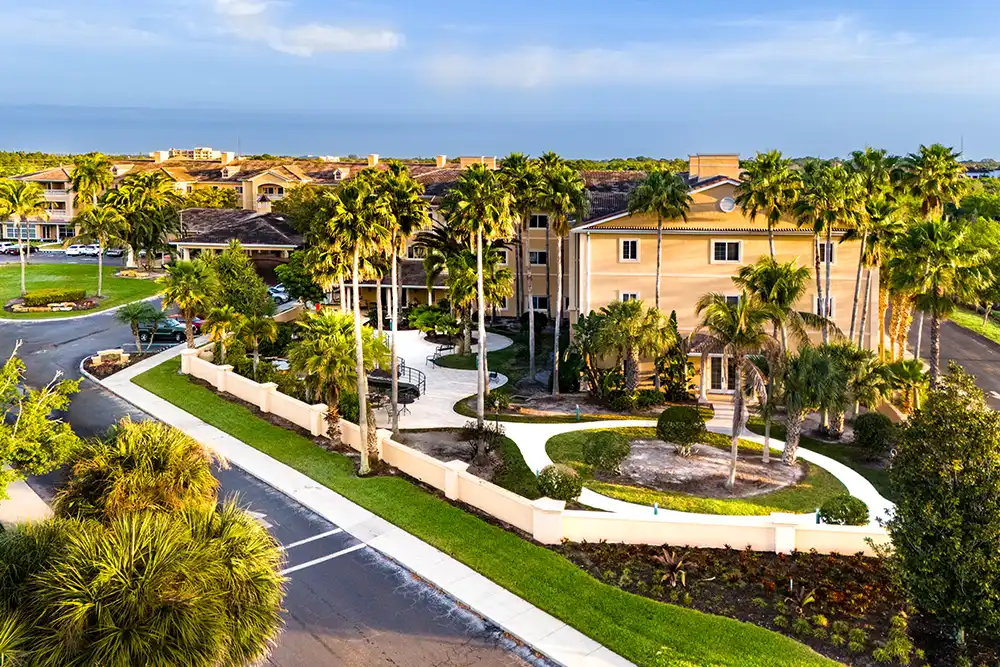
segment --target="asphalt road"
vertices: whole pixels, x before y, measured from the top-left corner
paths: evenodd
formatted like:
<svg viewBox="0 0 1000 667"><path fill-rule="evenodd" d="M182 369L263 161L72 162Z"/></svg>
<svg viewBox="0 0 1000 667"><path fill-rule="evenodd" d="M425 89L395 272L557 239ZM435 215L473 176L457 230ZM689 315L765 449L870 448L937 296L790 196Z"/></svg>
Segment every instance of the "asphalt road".
<svg viewBox="0 0 1000 667"><path fill-rule="evenodd" d="M286 628L267 664L283 667L354 667L381 666L460 667L519 667L550 664L508 639L499 629L461 607L447 597L317 515L236 468L218 471L223 495L237 495L287 549ZM116 322L112 313L74 320L38 323L0 322L0 354L5 360L17 340L23 340L20 355L27 365L27 383L34 386L49 382L58 370L71 378L79 377L79 361L92 352L132 341L128 327ZM84 380L68 411L68 420L82 437L99 434L125 415L137 420L146 416L99 386ZM50 497L61 474L28 480L43 497Z"/></svg>
<svg viewBox="0 0 1000 667"><path fill-rule="evenodd" d="M940 360L942 372L947 372L949 361L955 361L967 371L975 376L977 385L986 393L988 404L995 410L1000 410L1000 346L992 341L967 330L948 320L941 324L940 343ZM929 361L930 347L930 318L925 318L921 342L921 358ZM919 314L914 319L909 338L909 348L912 353L916 345Z"/></svg>
<svg viewBox="0 0 1000 667"><path fill-rule="evenodd" d="M37 252L29 254L29 263L49 264L49 263L72 264L88 264L96 266L98 261L96 256L72 256L68 257L61 253L56 253ZM124 257L110 257L106 256L103 258L105 266L124 266ZM16 263L21 260L17 254L9 255L3 253L0 257L0 264L9 263Z"/></svg>

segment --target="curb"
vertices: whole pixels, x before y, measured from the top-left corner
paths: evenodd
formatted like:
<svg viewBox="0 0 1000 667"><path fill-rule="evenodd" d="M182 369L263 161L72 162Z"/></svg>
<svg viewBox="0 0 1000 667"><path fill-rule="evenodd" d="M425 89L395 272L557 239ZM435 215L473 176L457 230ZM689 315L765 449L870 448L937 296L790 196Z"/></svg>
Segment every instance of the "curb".
<svg viewBox="0 0 1000 667"><path fill-rule="evenodd" d="M152 296L123 304L91 313L80 315L64 317L42 318L0 318L0 326L7 324L32 324L62 322L84 319L108 314L116 311L123 307L133 303L153 301L160 298L160 293Z"/></svg>

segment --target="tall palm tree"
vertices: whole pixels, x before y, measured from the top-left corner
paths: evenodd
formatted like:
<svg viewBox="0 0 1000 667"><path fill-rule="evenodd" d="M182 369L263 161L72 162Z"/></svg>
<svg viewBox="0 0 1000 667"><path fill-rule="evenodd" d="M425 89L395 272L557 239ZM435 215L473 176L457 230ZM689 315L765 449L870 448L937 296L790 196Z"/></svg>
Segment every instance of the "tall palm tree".
<svg viewBox="0 0 1000 667"><path fill-rule="evenodd" d="M418 231L430 225L430 220L427 203L423 198L424 187L409 174L407 167L396 161L390 161L386 170L381 172L380 187L381 195L388 207L391 236L390 242L391 280L391 321L392 325L391 348L391 395L392 429L394 437L399 438L398 392L399 388L399 376L397 349L397 335L400 306L399 301L400 296L398 272L399 256L408 240Z"/></svg>
<svg viewBox="0 0 1000 667"><path fill-rule="evenodd" d="M692 201L687 183L680 175L664 169L658 169L649 173L645 179L630 194L628 200L628 210L630 215L637 213L655 213L657 217L657 248L654 308L660 309L660 303L663 220L686 220Z"/></svg>
<svg viewBox="0 0 1000 667"><path fill-rule="evenodd" d="M304 375L306 382L314 393L323 398L328 408L328 436L337 446L341 439L339 406L341 393L357 387L353 316L343 311L325 309L319 312L309 312L296 322L297 339L289 348L289 363L292 371ZM373 333L370 327L364 326L362 332L364 369L366 373L385 362L389 352L384 342Z"/></svg>
<svg viewBox="0 0 1000 667"><path fill-rule="evenodd" d="M759 215L763 215L767 221L770 258L775 258L775 246L773 234L773 228L782 218L791 212L802 184L801 178L793 168L791 160L783 157L780 151L772 150L764 153L758 152L756 156L745 163L740 178L740 184L737 188L736 203L740 206L743 213L753 221Z"/></svg>
<svg viewBox="0 0 1000 667"><path fill-rule="evenodd" d="M945 204L957 202L968 186L964 168L958 160L961 154L941 144L934 144L930 146L921 145L918 153L911 153L901 164L902 169L901 184L905 191L919 202L920 211L923 216L940 215Z"/></svg>
<svg viewBox="0 0 1000 667"><path fill-rule="evenodd" d="M42 188L36 183L16 180L0 183L0 209L19 221L17 225L17 239L19 246L20 274L21 280L20 290L23 298L26 293L26 286L25 273L27 255L25 247L29 240L25 238L27 227L28 217L37 217L43 220L48 219L48 212Z"/></svg>
<svg viewBox="0 0 1000 667"><path fill-rule="evenodd" d="M770 257L761 257L755 264L741 266L732 280L738 287L759 298L762 303L771 306L776 317L774 324L783 354L788 351L788 339L789 333L796 344L807 344L809 340L808 328L818 329L825 324L836 327L836 325L809 311L800 311L796 309L797 305L807 294L807 282L809 278L809 268L797 265L795 260L783 263L777 261Z"/></svg>
<svg viewBox="0 0 1000 667"><path fill-rule="evenodd" d="M782 459L788 465L795 465L802 424L807 413L831 402L828 394L836 391L845 381L844 371L835 356L823 354L817 347L804 346L799 349L797 354L787 358L782 377L782 391L786 412L786 438Z"/></svg>
<svg viewBox="0 0 1000 667"><path fill-rule="evenodd" d="M954 309L956 300L973 301L979 288L991 278L984 253L971 242L968 226L964 222L948 218L936 218L922 221L910 227L901 241L898 254L891 261L893 286L912 292L918 309L931 315L930 335L930 388L936 388L940 370L940 321L948 317Z"/></svg>
<svg viewBox="0 0 1000 667"><path fill-rule="evenodd" d="M578 220L582 220L588 210L589 204L583 179L576 170L566 165L560 165L543 171L544 182L541 200L543 208L550 212L550 228L555 232L557 240L557 297L554 331L552 382L552 392L554 396L559 394L560 329L564 306L563 301L563 239L569 232L569 218L575 215Z"/></svg>
<svg viewBox="0 0 1000 667"><path fill-rule="evenodd" d="M704 333L707 339L704 348L710 352L721 352L725 360L732 360L736 369L736 384L734 391L730 473L725 486L732 491L735 484L739 437L745 425L745 384L751 384L758 393L764 393L766 380L761 374L760 367L750 361L750 355L761 353L774 356L779 344L766 328L778 317L773 307L762 302L757 296L743 291L738 304L730 304L722 294L714 293L705 294L697 300L696 313L702 318L694 333Z"/></svg>
<svg viewBox="0 0 1000 667"><path fill-rule="evenodd" d="M180 309L186 327L187 347L194 348L193 318L200 312L207 310L212 304L217 283L216 277L210 267L204 260L196 259L192 261L178 261L167 267L167 275L158 280L163 285L162 296L165 305L174 304Z"/></svg>
<svg viewBox="0 0 1000 667"><path fill-rule="evenodd" d="M483 243L498 240L507 241L512 236L514 223L513 196L505 186L500 174L484 165L472 165L462 173L455 185L446 196L444 204L445 214L455 227L466 232L473 241L477 262L478 343L477 422L481 428L485 418L485 395L488 385L488 377L486 373L486 359L487 347L485 317L487 306L484 287L483 262Z"/></svg>
<svg viewBox="0 0 1000 667"><path fill-rule="evenodd" d="M84 156L77 160L72 172L72 188L76 197L77 205L81 208L96 207L98 203L98 197L112 186L114 179L112 171L113 165L110 159L101 153L95 152Z"/></svg>
<svg viewBox="0 0 1000 667"><path fill-rule="evenodd" d="M165 317L164 313L146 301L137 301L125 305L118 309L115 314L117 320L129 326L136 341L136 349L140 354L143 350L140 337L139 324L144 323L150 323L154 329ZM152 344L152 336L149 343Z"/></svg>
<svg viewBox="0 0 1000 667"><path fill-rule="evenodd" d="M548 305L546 314L551 318L552 314L552 295L551 262L552 255L551 250L552 220L549 220L546 226L546 261L545 265L546 277L546 297ZM553 171L565 165L565 161L556 153L552 151L548 151L540 156L538 162L539 168L543 177L547 178ZM547 213L551 213L551 211L543 208Z"/></svg>
<svg viewBox="0 0 1000 667"><path fill-rule="evenodd" d="M277 324L271 317L260 315L252 315L242 319L236 332L237 336L253 349L253 372L255 382L257 378L260 356L259 351L260 345L264 342L274 342L278 334Z"/></svg>
<svg viewBox="0 0 1000 667"><path fill-rule="evenodd" d="M135 267L135 254L144 249L147 253L146 264L150 265L154 254L166 248L168 236L183 231L178 211L184 200L174 187L174 183L159 172L141 172L126 176L118 187L108 191L103 198L105 204L117 210L126 219L128 234L126 239L128 247L127 267Z"/></svg>
<svg viewBox="0 0 1000 667"><path fill-rule="evenodd" d="M221 365L225 365L227 339L239 331L245 321L245 317L229 304L216 306L208 313L203 326L204 331L208 334L211 340L219 345Z"/></svg>
<svg viewBox="0 0 1000 667"><path fill-rule="evenodd" d="M325 193L323 203L327 220L326 226L329 237L340 239L346 252L351 258L352 288L357 386L362 453L360 468L361 474L369 474L374 445L375 433L369 429L369 411L367 399L367 377L364 371L364 355L359 283L362 265L362 257L376 253L390 243L392 236L388 206L384 199L379 197L370 179L354 178L336 192Z"/></svg>
<svg viewBox="0 0 1000 667"><path fill-rule="evenodd" d="M626 388L633 396L639 387L639 366L641 357L655 357L676 340L667 340L672 336L666 320L658 309L645 307L639 299L625 302L615 300L600 310L604 318L599 338L600 346L606 349L615 350L623 363Z"/></svg>
<svg viewBox="0 0 1000 667"><path fill-rule="evenodd" d="M99 245L98 260L98 278L97 297L102 296L103 278L103 261L104 251L113 243L122 241L127 235L126 219L113 207L95 206L86 208L76 219L75 223L79 228L79 233L71 240L89 242L95 242Z"/></svg>
<svg viewBox="0 0 1000 667"><path fill-rule="evenodd" d="M523 278L518 283L524 285L524 302L518 301L518 313L526 305L528 312L528 354L529 368L528 377L533 379L536 375L536 361L535 322L533 304L533 277L530 262L529 244L530 222L532 214L539 206L542 182L541 172L537 164L521 153L511 153L501 162L501 172L505 177L507 187L513 196L513 206L520 218L521 248L521 265L519 269Z"/></svg>

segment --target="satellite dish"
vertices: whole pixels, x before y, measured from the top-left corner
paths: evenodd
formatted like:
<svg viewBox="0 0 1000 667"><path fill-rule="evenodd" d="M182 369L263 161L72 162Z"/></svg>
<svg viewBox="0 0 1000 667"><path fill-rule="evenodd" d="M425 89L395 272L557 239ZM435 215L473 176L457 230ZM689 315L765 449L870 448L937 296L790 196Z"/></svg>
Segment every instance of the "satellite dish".
<svg viewBox="0 0 1000 667"><path fill-rule="evenodd" d="M718 204L721 211L728 213L732 212L735 208L735 200L731 197L725 197L720 199Z"/></svg>

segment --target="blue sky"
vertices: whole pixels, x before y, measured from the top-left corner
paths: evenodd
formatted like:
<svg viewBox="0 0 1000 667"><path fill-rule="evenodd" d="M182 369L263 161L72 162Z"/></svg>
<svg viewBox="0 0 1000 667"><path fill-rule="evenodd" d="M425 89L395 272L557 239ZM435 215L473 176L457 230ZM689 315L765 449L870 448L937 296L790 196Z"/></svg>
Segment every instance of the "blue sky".
<svg viewBox="0 0 1000 667"><path fill-rule="evenodd" d="M378 140L380 127L396 138L408 122L423 141L395 139L382 153L415 150L430 154L439 146L459 152L556 149L572 155L669 155L730 150L746 153L775 146L793 154L837 155L870 142L900 153L934 140L965 147L968 157L1000 156L1000 135L994 118L1000 95L999 3L982 2L730 2L506 0L502 2L382 0L47 0L43 3L0 0L5 84L0 87L0 105L68 105L195 110L205 120L227 110L237 124L244 113L274 117L275 128L294 113L361 124L366 145ZM271 145L248 128L245 139L262 151L300 145L275 129ZM0 145L34 140L44 133L0 131ZM312 153L337 150L324 144ZM355 149L349 137L338 142Z"/></svg>

